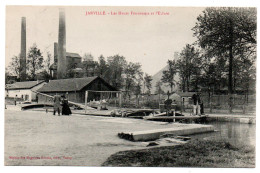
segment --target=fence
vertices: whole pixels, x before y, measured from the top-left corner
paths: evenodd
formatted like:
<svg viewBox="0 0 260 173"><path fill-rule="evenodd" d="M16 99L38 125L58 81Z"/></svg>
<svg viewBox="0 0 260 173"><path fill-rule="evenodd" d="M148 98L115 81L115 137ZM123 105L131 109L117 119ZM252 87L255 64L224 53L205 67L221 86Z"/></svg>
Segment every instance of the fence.
<svg viewBox="0 0 260 173"><path fill-rule="evenodd" d="M244 113L255 112L256 100L256 96L254 95L235 95L237 94L232 95L232 107L230 108L230 100L228 95L210 95L204 94L200 96L203 103L205 113L228 113L231 111L235 113ZM123 102L123 107L145 108L158 109L159 109L159 104L165 103L164 102L167 97L159 97L162 99L156 99L153 95L153 99L146 98L137 100L136 99L128 100L126 101L128 102ZM175 100L177 104L178 110L181 110L185 112L192 112L193 106L193 102L191 98L190 96L190 98L184 101L181 99Z"/></svg>

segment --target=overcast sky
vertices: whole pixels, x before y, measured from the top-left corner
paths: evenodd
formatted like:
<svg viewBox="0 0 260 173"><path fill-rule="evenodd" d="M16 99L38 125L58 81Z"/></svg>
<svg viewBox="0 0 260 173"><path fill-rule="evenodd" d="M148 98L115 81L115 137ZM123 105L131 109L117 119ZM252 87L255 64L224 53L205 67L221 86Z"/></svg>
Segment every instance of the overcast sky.
<svg viewBox="0 0 260 173"><path fill-rule="evenodd" d="M195 26L197 16L202 13L204 8L194 8L146 7L65 7L66 15L66 40L67 44L66 46L67 52L73 52L78 53L82 56L86 53L91 53L96 60L102 53L104 57L118 54L124 56L127 61L136 62L140 62L144 72L153 75L165 66L168 59L172 59L175 52L180 52L185 45L193 43L196 39L193 35L191 28ZM59 7L46 7L40 6L34 7L26 6L7 6L6 11L6 66L8 66L12 56L20 54L21 24L21 17L26 17L27 33L27 53L30 46L36 43L42 52L45 58L48 50L53 56L53 43L58 41L58 21ZM168 15L117 15L113 16L109 14L111 11L116 12L154 12L158 11L170 13ZM85 15L86 11L105 11L107 15L94 16L96 15Z"/></svg>

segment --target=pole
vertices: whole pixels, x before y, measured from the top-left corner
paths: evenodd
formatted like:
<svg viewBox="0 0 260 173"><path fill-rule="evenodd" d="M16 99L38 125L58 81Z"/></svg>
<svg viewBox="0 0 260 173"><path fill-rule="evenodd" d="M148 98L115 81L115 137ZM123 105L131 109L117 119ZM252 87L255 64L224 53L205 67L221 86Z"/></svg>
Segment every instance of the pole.
<svg viewBox="0 0 260 173"><path fill-rule="evenodd" d="M85 113L86 115L87 103L88 95L88 91L86 91L85 94Z"/></svg>
<svg viewBox="0 0 260 173"><path fill-rule="evenodd" d="M122 91L120 91L119 96L119 106L121 110L122 104Z"/></svg>

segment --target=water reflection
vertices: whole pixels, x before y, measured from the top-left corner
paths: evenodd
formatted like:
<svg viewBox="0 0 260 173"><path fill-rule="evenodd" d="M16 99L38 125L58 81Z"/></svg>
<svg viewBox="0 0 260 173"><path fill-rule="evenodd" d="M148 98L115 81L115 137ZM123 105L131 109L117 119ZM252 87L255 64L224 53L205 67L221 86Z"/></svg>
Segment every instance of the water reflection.
<svg viewBox="0 0 260 173"><path fill-rule="evenodd" d="M224 139L233 143L245 145L250 145L255 146L255 132L256 128L255 124L243 124L231 122L210 122L212 123L207 123L213 125L217 131L218 132L200 134L190 136L194 139L202 138L205 139Z"/></svg>

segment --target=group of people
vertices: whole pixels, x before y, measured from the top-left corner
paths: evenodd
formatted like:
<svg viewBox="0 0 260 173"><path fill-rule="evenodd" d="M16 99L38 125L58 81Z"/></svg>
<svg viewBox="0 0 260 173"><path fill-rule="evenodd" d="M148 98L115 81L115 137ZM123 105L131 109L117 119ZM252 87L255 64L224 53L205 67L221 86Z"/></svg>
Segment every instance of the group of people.
<svg viewBox="0 0 260 173"><path fill-rule="evenodd" d="M69 107L68 101L65 96L66 95L59 96L61 95L56 94L54 97L54 98L53 102L54 100L53 109L54 107L53 115L56 115L56 111L60 117L60 114L64 115L68 115L72 114L72 113Z"/></svg>
<svg viewBox="0 0 260 173"><path fill-rule="evenodd" d="M192 98L193 102L193 115L199 115L199 116L204 114L204 108L203 103L200 97L200 92L195 93L197 94L193 94Z"/></svg>

